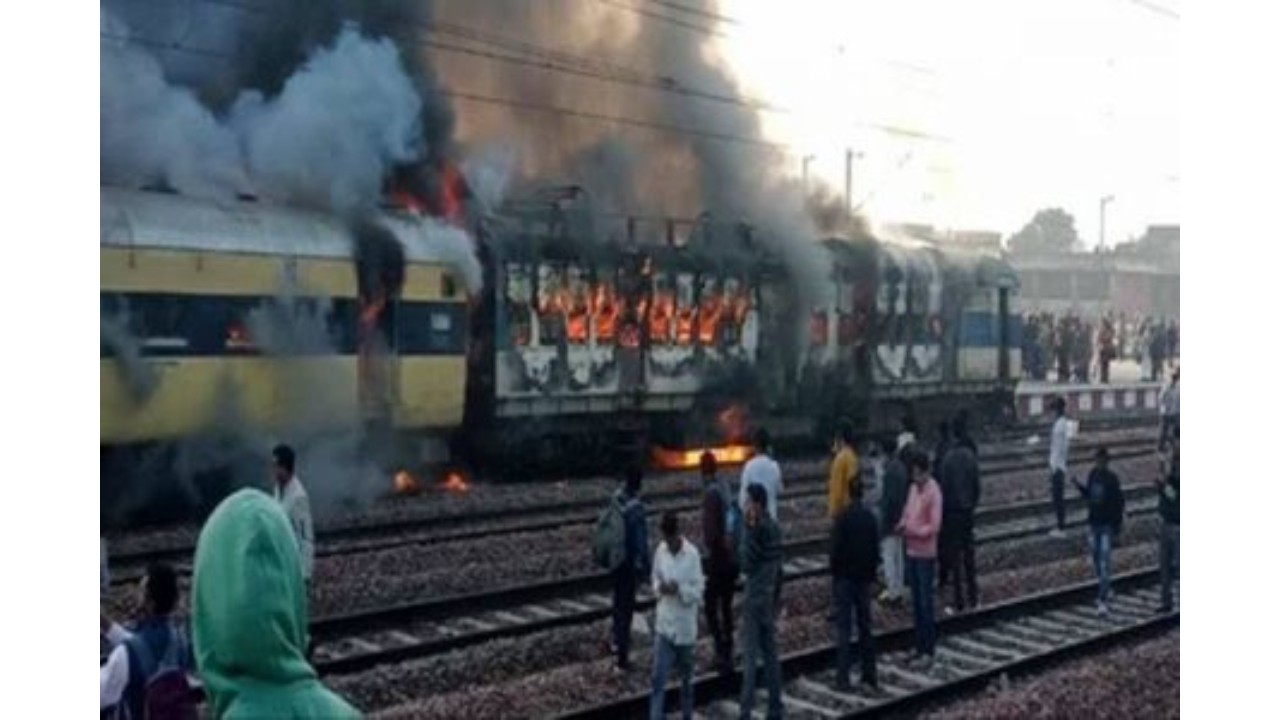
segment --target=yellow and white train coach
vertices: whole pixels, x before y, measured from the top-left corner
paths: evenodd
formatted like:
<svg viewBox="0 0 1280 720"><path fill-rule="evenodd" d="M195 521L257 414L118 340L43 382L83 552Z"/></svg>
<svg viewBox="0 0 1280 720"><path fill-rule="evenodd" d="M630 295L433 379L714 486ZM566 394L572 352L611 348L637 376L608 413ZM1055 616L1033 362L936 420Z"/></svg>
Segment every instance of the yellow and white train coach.
<svg viewBox="0 0 1280 720"><path fill-rule="evenodd" d="M170 194L102 188L101 197L100 281L102 326L100 437L104 449L196 435L231 421L239 430L280 435L303 425L312 429L355 426L377 414L395 430L450 432L462 423L466 381L467 308L465 293L447 265L431 259L430 249L404 243L403 287L376 317L383 345L375 357L366 352L369 333L360 332L369 310L359 298L352 228L333 217L250 201L208 202Z"/></svg>

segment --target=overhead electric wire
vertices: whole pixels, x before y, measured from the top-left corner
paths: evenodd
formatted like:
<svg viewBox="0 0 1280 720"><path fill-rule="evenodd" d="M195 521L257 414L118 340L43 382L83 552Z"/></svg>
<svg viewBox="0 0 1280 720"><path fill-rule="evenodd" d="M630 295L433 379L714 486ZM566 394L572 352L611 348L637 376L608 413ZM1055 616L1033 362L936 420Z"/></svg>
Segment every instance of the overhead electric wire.
<svg viewBox="0 0 1280 720"><path fill-rule="evenodd" d="M408 23L429 33L451 35L475 43L531 56L505 55L487 50L462 47L404 32L401 37L409 42L456 54L464 54L510 64L514 64L606 82L629 85L696 98L712 102L777 113L791 113L790 109L760 100L734 95L713 92L686 85L671 75L657 75L621 65L562 51L460 24L438 21L422 22L406 17ZM261 6L235 0L202 0L207 3L264 14L269 11Z"/></svg>
<svg viewBox="0 0 1280 720"><path fill-rule="evenodd" d="M720 141L784 150L792 150L790 145L745 136L666 123L647 121L556 106L517 100L461 90L441 89L439 94L467 101L493 105L500 105L520 110L559 115L598 122L614 124L695 137L703 137ZM233 63L236 58L224 52L154 41L101 31L100 38L149 46L167 50L218 58Z"/></svg>
<svg viewBox="0 0 1280 720"><path fill-rule="evenodd" d="M675 10L702 17L709 19L736 25L741 24L741 22L735 18L720 13L704 10L668 0L650 0L650 4L660 5Z"/></svg>
<svg viewBox="0 0 1280 720"><path fill-rule="evenodd" d="M1167 7L1148 0L1128 0L1133 4L1165 17L1176 20L1180 20L1180 13Z"/></svg>
<svg viewBox="0 0 1280 720"><path fill-rule="evenodd" d="M641 7L617 0L596 0L599 4L625 10L635 14L666 22L677 27L699 33L721 38L728 37L726 34L711 27L694 23Z"/></svg>

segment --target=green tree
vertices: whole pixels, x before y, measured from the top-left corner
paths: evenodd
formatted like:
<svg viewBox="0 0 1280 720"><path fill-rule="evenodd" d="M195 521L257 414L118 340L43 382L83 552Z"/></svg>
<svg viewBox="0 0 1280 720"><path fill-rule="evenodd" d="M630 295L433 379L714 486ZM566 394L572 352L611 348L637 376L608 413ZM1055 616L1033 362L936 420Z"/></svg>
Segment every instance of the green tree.
<svg viewBox="0 0 1280 720"><path fill-rule="evenodd" d="M1061 208L1049 208L1038 211L1029 223L1009 238L1008 244L1010 251L1017 253L1063 253L1083 250L1083 245L1075 228L1073 217Z"/></svg>

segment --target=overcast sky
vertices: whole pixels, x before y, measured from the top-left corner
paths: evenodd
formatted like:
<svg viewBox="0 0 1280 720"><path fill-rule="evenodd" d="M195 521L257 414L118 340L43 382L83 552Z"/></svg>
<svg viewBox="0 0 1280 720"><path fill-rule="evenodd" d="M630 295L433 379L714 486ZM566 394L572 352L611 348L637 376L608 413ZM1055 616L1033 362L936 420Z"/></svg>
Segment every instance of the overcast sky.
<svg viewBox="0 0 1280 720"><path fill-rule="evenodd" d="M815 155L809 172L844 190L844 149L851 145L864 156L855 163L854 198L875 221L924 221L943 227L1014 232L1039 208L1058 204L1074 215L1082 237L1090 248L1098 241L1099 197L1116 196L1107 211L1107 244L1138 234L1149 224L1179 221L1178 20L1126 0L722 0L722 13L739 23L722 22L721 52L749 93L795 111L765 115L766 132L775 140L797 146L796 173L804 153ZM885 124L939 136L936 140L912 140L874 128ZM1153 0L1176 14L1180 0Z"/></svg>

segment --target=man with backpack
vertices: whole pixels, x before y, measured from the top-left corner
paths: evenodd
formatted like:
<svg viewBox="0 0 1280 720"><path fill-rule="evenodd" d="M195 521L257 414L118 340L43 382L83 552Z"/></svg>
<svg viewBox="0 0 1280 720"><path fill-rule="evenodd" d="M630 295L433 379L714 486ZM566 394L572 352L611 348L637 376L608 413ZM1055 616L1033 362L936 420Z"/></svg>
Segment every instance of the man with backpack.
<svg viewBox="0 0 1280 720"><path fill-rule="evenodd" d="M707 558L707 575L704 601L708 629L713 638L717 665L724 674L732 671L733 644L733 628L732 607L734 587L738 572L736 560L737 549L741 541L743 522L741 510L734 500L727 480L717 476L717 463L712 453L704 452L700 459L700 468L705 489L702 512L703 543Z"/></svg>
<svg viewBox="0 0 1280 720"><path fill-rule="evenodd" d="M194 720L197 716L186 677L194 666L190 643L184 630L172 615L177 605L179 591L176 573L170 565L156 563L148 567L140 586L142 618L131 632L103 618L102 629L113 648L106 663L100 670L100 710L114 709L113 717L131 720L164 719Z"/></svg>
<svg viewBox="0 0 1280 720"><path fill-rule="evenodd" d="M612 640L617 669L621 672L629 671L631 667L629 656L631 629L636 603L637 579L649 575L649 562L646 517L645 507L639 497L643 471L638 467L631 467L626 474L623 486L614 493L608 506L598 519L593 540L593 553L596 563L610 572L613 592L612 617Z"/></svg>

